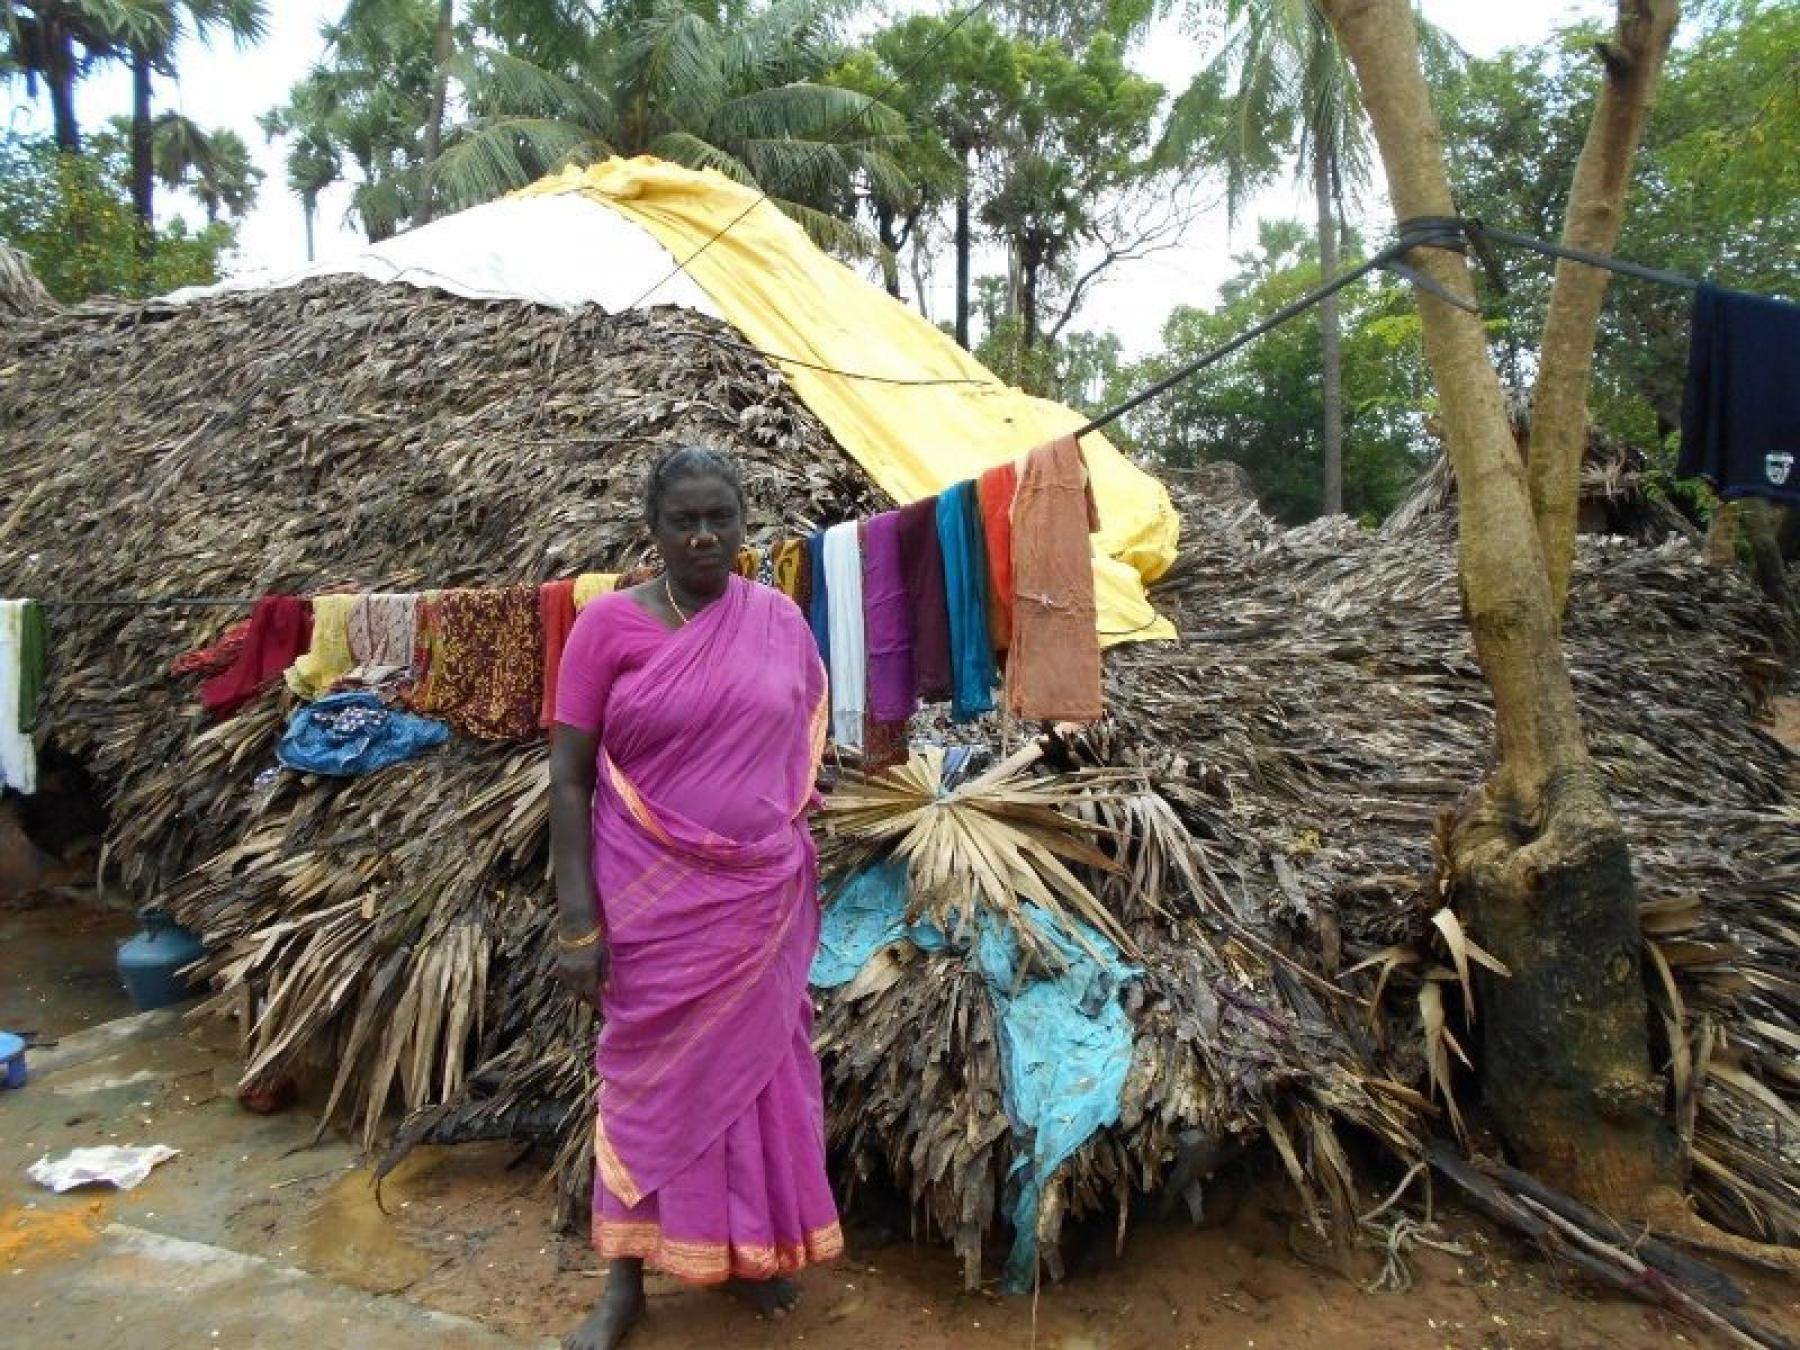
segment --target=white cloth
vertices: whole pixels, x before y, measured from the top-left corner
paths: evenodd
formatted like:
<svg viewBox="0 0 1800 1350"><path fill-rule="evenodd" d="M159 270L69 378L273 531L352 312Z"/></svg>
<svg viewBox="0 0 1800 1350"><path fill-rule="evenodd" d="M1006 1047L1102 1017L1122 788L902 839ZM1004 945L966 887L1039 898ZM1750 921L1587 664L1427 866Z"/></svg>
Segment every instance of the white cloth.
<svg viewBox="0 0 1800 1350"><path fill-rule="evenodd" d="M212 285L179 289L164 299L183 304L231 292L278 289L323 276L359 275L378 282L396 282L480 300L517 300L568 310L594 303L609 313L666 305L685 307L718 319L719 309L658 239L619 212L579 194L502 199L459 212L336 259L321 260L288 273L248 272ZM667 278L648 295L643 292L659 278Z"/></svg>
<svg viewBox="0 0 1800 1350"><path fill-rule="evenodd" d="M29 733L19 725L23 615L27 600L0 599L0 786L29 796L36 791L36 764L34 743Z"/></svg>
<svg viewBox="0 0 1800 1350"><path fill-rule="evenodd" d="M177 1156L179 1151L164 1145L134 1146L107 1146L76 1148L61 1158L53 1160L47 1155L27 1168L27 1175L39 1184L59 1193L87 1185L106 1184L122 1190L133 1189L149 1176L154 1167Z"/></svg>
<svg viewBox="0 0 1800 1350"><path fill-rule="evenodd" d="M850 522L828 528L823 539L823 560L827 587L830 660L830 692L832 737L840 747L861 753L866 705L867 666L863 602L862 557L858 523Z"/></svg>

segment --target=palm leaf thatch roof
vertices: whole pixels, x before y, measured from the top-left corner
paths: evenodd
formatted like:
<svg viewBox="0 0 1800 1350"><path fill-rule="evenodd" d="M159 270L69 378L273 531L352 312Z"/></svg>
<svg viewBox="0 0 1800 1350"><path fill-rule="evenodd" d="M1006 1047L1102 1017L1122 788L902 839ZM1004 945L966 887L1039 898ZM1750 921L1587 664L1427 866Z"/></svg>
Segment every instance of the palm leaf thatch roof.
<svg viewBox="0 0 1800 1350"><path fill-rule="evenodd" d="M1106 1212L1163 1185L1187 1194L1246 1147L1268 1140L1314 1216L1355 1231L1359 1189L1344 1130L1413 1158L1444 1113L1431 1094L1466 1085L1449 1043L1468 1040L1456 968L1471 957L1436 885L1434 822L1481 775L1492 715L1459 610L1449 523L1440 512L1374 535L1340 521L1284 532L1221 473L1185 483L1183 553L1152 595L1185 638L1108 654L1109 719L954 808L1030 837L1041 853L1035 884L1077 913L1096 904L1145 972L1128 994L1136 1041L1119 1119L1069 1159L1048 1188L1039 1226L1050 1261L1064 1216ZM695 438L728 444L744 461L754 537L865 513L886 503L773 371L714 321L670 310L605 317L335 280L175 308L100 306L0 327L0 411L0 592L72 597L497 584L619 568L644 552L636 490L649 459L667 443ZM591 1017L551 981L545 748L468 743L362 781L323 781L271 770L282 711L273 693L232 722L212 726L167 666L234 616L203 609L54 608L46 736L83 762L109 799L108 883L163 901L205 935L221 1005L243 1018L251 1080L318 1065L332 1084L332 1112L375 1143L404 1107L400 1143L525 1134L554 1142L562 1214L581 1213L588 1174ZM1755 690L1780 675L1763 603L1680 540L1583 540L1568 645L1594 742L1636 849L1676 1116L1695 1153L1694 1190L1709 1215L1743 1232L1800 1241L1800 1171L1790 1119L1800 1096L1800 829L1788 794L1793 759L1755 724ZM840 1183L894 1185L978 1277L1018 1146L1005 1115L994 1013L967 952L900 946L823 1001L819 1025ZM879 843L881 812L932 787L903 779L853 784L826 823L828 852ZM950 920L971 903L969 869L944 864L920 899Z"/></svg>

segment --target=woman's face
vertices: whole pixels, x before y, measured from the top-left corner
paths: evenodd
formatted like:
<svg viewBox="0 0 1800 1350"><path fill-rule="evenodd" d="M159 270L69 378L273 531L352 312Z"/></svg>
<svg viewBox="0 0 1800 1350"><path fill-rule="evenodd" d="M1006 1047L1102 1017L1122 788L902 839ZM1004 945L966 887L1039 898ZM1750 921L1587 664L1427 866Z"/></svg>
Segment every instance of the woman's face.
<svg viewBox="0 0 1800 1350"><path fill-rule="evenodd" d="M735 492L729 484L716 476L684 476L666 484L660 494L653 539L673 582L691 594L714 595L724 590L743 542L744 524Z"/></svg>

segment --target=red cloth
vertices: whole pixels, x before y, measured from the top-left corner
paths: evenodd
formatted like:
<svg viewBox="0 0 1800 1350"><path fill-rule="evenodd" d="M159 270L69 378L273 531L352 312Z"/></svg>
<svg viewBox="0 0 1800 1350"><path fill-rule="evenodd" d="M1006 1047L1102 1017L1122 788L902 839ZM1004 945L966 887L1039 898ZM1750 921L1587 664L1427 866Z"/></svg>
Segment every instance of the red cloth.
<svg viewBox="0 0 1800 1350"><path fill-rule="evenodd" d="M539 605L544 637L544 685L539 724L547 730L555 720L558 675L565 646L577 615L574 599L575 580L549 582L539 587Z"/></svg>
<svg viewBox="0 0 1800 1350"><path fill-rule="evenodd" d="M232 623L210 644L188 652L174 661L169 669L173 677L196 676L207 678L218 674L233 666L242 650L250 627L250 620L246 618Z"/></svg>
<svg viewBox="0 0 1800 1350"><path fill-rule="evenodd" d="M994 650L1004 652L1010 647L1014 605L1012 508L1019 481L1017 462L1009 462L981 474L977 486L986 545L989 591L989 628Z"/></svg>
<svg viewBox="0 0 1800 1350"><path fill-rule="evenodd" d="M312 616L310 602L294 596L270 595L256 601L241 650L231 667L201 684L200 697L205 707L218 718L228 717L249 702L311 646Z"/></svg>

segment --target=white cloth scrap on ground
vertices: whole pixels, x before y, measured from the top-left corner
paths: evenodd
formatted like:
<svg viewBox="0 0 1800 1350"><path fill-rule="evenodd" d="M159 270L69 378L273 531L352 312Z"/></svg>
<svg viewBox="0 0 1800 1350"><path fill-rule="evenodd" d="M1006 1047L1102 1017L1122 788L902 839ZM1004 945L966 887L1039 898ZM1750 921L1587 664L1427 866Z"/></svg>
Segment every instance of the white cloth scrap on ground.
<svg viewBox="0 0 1800 1350"><path fill-rule="evenodd" d="M830 527L823 537L823 559L827 584L832 738L840 747L860 752L863 748L867 673L864 624L862 560L859 523L853 521Z"/></svg>
<svg viewBox="0 0 1800 1350"><path fill-rule="evenodd" d="M78 1147L55 1161L48 1156L29 1166L27 1172L32 1180L58 1193L93 1184L107 1184L123 1190L133 1189L149 1176L154 1167L177 1156L180 1151L163 1145L141 1146L113 1146Z"/></svg>
<svg viewBox="0 0 1800 1350"><path fill-rule="evenodd" d="M23 621L26 600L0 599L0 786L27 795L35 793L37 772L34 742L28 730L19 726Z"/></svg>

